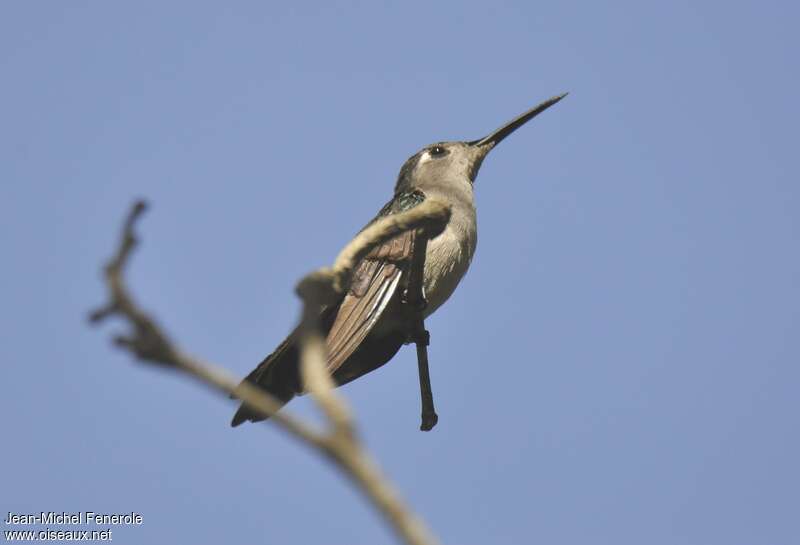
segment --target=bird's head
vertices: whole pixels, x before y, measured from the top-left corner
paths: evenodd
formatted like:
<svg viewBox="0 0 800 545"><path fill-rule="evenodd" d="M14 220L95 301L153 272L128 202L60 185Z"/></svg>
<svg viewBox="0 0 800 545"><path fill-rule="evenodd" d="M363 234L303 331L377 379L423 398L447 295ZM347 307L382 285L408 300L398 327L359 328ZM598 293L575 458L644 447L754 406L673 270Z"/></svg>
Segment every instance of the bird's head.
<svg viewBox="0 0 800 545"><path fill-rule="evenodd" d="M509 135L528 121L562 99L567 94L564 94L551 98L512 120L483 138L471 141L440 142L427 146L408 159L401 169L395 189L398 192L419 187L424 190L426 186L460 183L473 184L483 161L490 151Z"/></svg>

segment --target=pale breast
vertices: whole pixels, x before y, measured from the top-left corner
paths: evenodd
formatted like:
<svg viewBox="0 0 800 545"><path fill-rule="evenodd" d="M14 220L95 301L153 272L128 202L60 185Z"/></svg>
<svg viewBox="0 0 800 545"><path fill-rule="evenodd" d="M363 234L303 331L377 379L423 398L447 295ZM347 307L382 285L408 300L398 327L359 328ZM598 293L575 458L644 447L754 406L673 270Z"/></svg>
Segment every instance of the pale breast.
<svg viewBox="0 0 800 545"><path fill-rule="evenodd" d="M429 242L427 248L424 275L424 284L428 305L425 312L426 317L431 314L450 297L468 269L476 247L477 237L474 207L470 210L461 214L454 214L444 231L437 237Z"/></svg>

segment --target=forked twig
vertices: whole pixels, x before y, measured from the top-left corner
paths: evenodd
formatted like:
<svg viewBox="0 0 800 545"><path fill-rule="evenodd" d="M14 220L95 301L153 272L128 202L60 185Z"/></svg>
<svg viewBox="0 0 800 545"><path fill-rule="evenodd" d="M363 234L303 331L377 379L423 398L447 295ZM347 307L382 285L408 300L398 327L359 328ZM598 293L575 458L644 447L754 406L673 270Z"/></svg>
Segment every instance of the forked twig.
<svg viewBox="0 0 800 545"><path fill-rule="evenodd" d="M127 216L117 252L104 268L109 294L109 302L90 314L89 321L96 324L116 314L130 324L130 333L114 338L116 345L130 352L143 362L169 367L183 372L227 395L231 395L272 419L284 430L317 450L336 463L379 511L403 541L411 545L430 545L437 542L419 518L407 508L358 440L352 415L344 400L334 391L333 382L324 365L326 358L324 343L317 324L318 309L336 298L347 288L354 267L373 247L409 229L441 229L449 220L450 208L436 201L429 200L408 211L383 218L364 230L341 253L332 268L319 270L303 278L295 289L304 302L301 347L301 371L305 385L329 421L330 429L320 430L294 417L285 410L278 412L280 404L266 392L245 382L241 383L225 371L180 351L151 317L136 304L126 286L124 272L130 256L137 243L134 226L147 207L143 201L136 202Z"/></svg>

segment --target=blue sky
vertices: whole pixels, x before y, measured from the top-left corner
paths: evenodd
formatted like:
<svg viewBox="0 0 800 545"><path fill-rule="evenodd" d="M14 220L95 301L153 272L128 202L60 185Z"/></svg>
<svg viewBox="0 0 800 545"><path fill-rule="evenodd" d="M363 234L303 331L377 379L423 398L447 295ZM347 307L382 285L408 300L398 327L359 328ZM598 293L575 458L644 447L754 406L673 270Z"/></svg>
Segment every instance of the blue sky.
<svg viewBox="0 0 800 545"><path fill-rule="evenodd" d="M124 543L393 543L393 538L364 501L327 464L271 426L228 427L233 404L167 372L141 368L107 342L118 326L88 329L83 316L105 297L98 269L115 245L120 220L134 198L146 197L153 205L141 225L143 243L129 272L133 290L184 348L243 375L281 340L299 316L293 285L304 273L330 263L344 243L389 199L399 165L420 147L442 139L476 139L546 97L569 90L569 97L503 142L485 162L476 185L480 240L472 268L451 301L429 320L431 371L440 423L432 433L420 433L415 351L407 347L387 366L341 390L359 415L360 431L383 467L444 543L789 544L797 539L800 355L798 142L797 5L789 2L679 2L311 3L5 3L0 10L0 205L2 372L3 468L0 512L82 511L143 513L143 526L119 529L114 538ZM292 402L289 410L314 418L308 399Z"/></svg>

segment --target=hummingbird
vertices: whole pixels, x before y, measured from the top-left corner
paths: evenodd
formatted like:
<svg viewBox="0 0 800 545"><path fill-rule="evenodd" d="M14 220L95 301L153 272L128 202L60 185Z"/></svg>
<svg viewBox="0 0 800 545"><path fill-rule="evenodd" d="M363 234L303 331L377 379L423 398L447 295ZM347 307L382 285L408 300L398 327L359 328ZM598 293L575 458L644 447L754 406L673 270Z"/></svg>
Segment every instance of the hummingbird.
<svg viewBox="0 0 800 545"><path fill-rule="evenodd" d="M326 340L328 370L337 385L343 385L386 364L404 344L417 340L409 319L405 294L408 285L415 248L425 248L422 275L422 319L427 318L450 297L469 268L477 243L477 221L473 186L483 161L492 149L518 128L565 97L565 93L549 99L518 116L483 138L471 141L438 142L425 147L406 160L400 170L392 198L368 225L383 217L409 210L429 198L440 200L451 207L450 218L441 232L422 245L415 231L405 232L372 250L355 268L349 288L337 304L329 305L322 310L319 322ZM299 328L297 328L244 379L266 391L283 405L304 392L299 369ZM265 420L266 416L242 403L230 423L234 427L244 422Z"/></svg>

